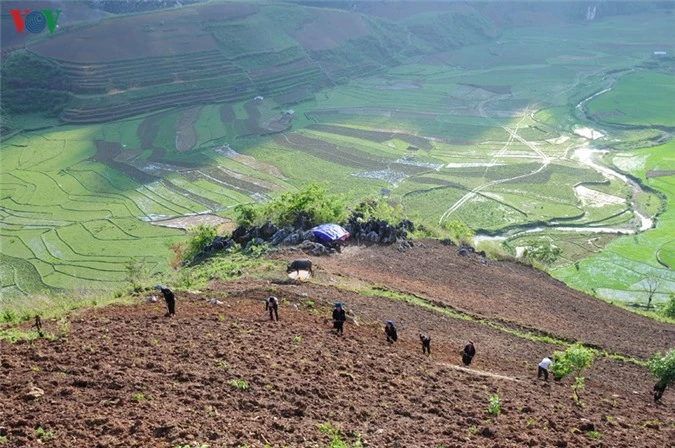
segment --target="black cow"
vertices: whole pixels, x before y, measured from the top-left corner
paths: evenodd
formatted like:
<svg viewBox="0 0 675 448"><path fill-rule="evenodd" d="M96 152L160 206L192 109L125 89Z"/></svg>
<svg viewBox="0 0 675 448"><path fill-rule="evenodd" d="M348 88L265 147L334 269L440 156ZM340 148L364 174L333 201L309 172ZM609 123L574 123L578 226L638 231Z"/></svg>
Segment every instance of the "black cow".
<svg viewBox="0 0 675 448"><path fill-rule="evenodd" d="M312 261L308 259L299 259L301 260L296 260L291 263L287 265L287 272L289 273L293 271L297 272L301 270L309 271L310 274L313 275L312 265Z"/></svg>

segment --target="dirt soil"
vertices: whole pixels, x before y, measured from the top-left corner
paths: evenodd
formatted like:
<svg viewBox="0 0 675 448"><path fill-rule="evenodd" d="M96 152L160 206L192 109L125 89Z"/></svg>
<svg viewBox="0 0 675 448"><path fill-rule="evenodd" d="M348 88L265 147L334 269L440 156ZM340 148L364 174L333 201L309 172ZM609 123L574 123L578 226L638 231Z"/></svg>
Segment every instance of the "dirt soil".
<svg viewBox="0 0 675 448"><path fill-rule="evenodd" d="M346 248L342 255L314 259L316 277L305 284L280 284L286 272L266 271L264 279L242 279L228 283L214 281L201 292L178 292L177 317L165 318L163 301L148 303L140 296L136 305L107 307L72 314L67 321L47 321L44 328L57 338L18 343L0 342L0 434L9 446L108 447L173 447L196 443L217 447L328 447L331 441L316 425L328 423L340 429L342 439L353 443L359 434L367 447L667 447L675 441L675 391L667 390L661 405L652 404L650 392L654 382L644 367L601 356L587 372L583 409L571 400L571 378L560 382L536 380L536 364L560 347L523 338L480 321L453 318L400 301L356 293L365 285L416 294L422 300L446 303L504 326L506 319L516 329L534 328L557 337L577 338L628 355L642 357L673 344L673 327L652 322L573 292L544 274L512 263L480 264L477 259L457 256L456 249L428 241L403 254L391 248ZM331 307L338 300L357 315L358 326L348 321L343 337L332 334ZM475 341L478 353L469 369L461 367L459 351L469 338ZM270 294L280 298L280 322L270 322L263 301ZM392 318L398 327L399 341L393 345L386 344L382 322ZM432 357L423 356L418 337L420 330L431 334ZM492 415L487 411L493 393L501 399L501 416ZM300 257L293 251L274 256L285 261Z"/></svg>
<svg viewBox="0 0 675 448"><path fill-rule="evenodd" d="M176 148L179 152L186 152L192 149L196 145L197 141L196 129L195 129L194 125L198 118L201 106L186 109L180 116L177 121Z"/></svg>
<svg viewBox="0 0 675 448"><path fill-rule="evenodd" d="M323 10L317 9L313 11L315 16L312 21L304 24L302 28L295 32L293 36L302 46L305 50L312 51L329 50L337 47L351 39L356 39L364 37L369 33L368 26L365 24L360 15L351 12L335 10Z"/></svg>
<svg viewBox="0 0 675 448"><path fill-rule="evenodd" d="M456 246L444 246L440 242L429 240L402 254L394 247L373 249L361 247L349 247L338 257L322 259L318 262L329 272L335 272L406 292L417 293L475 316L512 323L523 328L536 330L563 339L578 340L605 350L646 360L654 353L672 348L675 341L675 326L657 322L634 314L571 289L547 274L522 264L502 262L491 262L482 265L480 256L461 257Z"/></svg>
<svg viewBox="0 0 675 448"><path fill-rule="evenodd" d="M61 60L85 63L107 62L157 57L164 57L217 49L217 44L212 35L203 24L204 19L218 20L242 18L256 12L258 8L254 5L229 3L220 5L200 5L190 8L171 9L147 14L135 14L116 17L103 21L96 26L83 26L68 33L57 34L50 38L42 40L30 47L32 51L43 56Z"/></svg>

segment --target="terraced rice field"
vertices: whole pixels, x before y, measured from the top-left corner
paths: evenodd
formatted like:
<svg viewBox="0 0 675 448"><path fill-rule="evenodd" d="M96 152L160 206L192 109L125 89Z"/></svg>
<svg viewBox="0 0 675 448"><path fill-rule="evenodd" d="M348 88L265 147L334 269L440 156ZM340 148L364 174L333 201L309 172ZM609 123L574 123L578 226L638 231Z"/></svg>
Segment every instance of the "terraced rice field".
<svg viewBox="0 0 675 448"><path fill-rule="evenodd" d="M486 237L507 238L512 249L533 238L547 238L565 249L553 273L576 287L607 297L639 297L644 275L658 275L662 280L658 301L673 290L674 250L668 236L671 209L659 214L655 229L621 239L617 234L635 232L658 213L662 202L657 192L671 196L669 146L609 155L596 149L630 137L626 126L638 127L639 140L668 137L668 114L654 110L654 104L668 104L673 92L655 89L671 80L658 69L637 65L635 49L622 54L615 45L625 41L605 22L572 28L579 38L568 39L569 25L550 25L542 42L542 30L534 27L507 30L498 41L448 49L434 59L413 57L408 52L423 45L417 37L386 35L383 23L350 13L272 5L206 5L192 6L184 17L167 12L164 24L144 31L161 50L133 60L120 53L103 60L90 54L66 61L55 47L61 36L32 46L30 50L53 59L63 69L82 100L63 111L62 121L78 124L24 133L7 141L2 152L0 195L3 294L12 295L35 289L116 286L125 279L125 264L133 258L144 258L157 272L166 268L170 243L184 239L184 231L150 225L166 220L233 219L236 205L264 200L312 182L326 183L349 201L384 194L401 203L415 220L440 232L449 221L460 220ZM199 51L164 54L161 39L200 19ZM368 54L376 28L390 45L391 54ZM325 23L349 23L365 33L348 40L342 31ZM635 98L637 86L645 82L651 85L631 114L623 111ZM606 136L597 143L574 132L583 126ZM615 168L639 178L653 189L638 189ZM611 282L598 273L606 262L618 266ZM633 35L644 46L660 44L659 36ZM661 30L663 17L649 17L645 22ZM327 30L320 40L312 40L322 27Z"/></svg>

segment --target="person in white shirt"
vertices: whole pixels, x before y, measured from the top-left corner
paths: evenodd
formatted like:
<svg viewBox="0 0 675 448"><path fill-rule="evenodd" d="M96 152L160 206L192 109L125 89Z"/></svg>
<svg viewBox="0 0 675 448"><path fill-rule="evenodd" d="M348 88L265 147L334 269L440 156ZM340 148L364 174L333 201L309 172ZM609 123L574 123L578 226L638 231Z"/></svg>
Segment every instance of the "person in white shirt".
<svg viewBox="0 0 675 448"><path fill-rule="evenodd" d="M552 363L551 359L548 357L546 357L539 363L538 368L538 379L541 378L542 374L543 374L545 381L548 381L548 370Z"/></svg>

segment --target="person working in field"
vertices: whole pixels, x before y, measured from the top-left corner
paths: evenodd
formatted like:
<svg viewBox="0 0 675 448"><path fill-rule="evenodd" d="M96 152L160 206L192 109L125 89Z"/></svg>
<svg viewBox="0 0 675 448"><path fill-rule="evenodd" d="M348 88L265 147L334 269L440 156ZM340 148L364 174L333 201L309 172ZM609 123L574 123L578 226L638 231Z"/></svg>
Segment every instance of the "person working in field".
<svg viewBox="0 0 675 448"><path fill-rule="evenodd" d="M551 359L549 357L546 357L539 363L538 367L538 371L537 378L539 379L543 374L545 382L546 381L548 381L548 376L549 372L548 370L552 363Z"/></svg>
<svg viewBox="0 0 675 448"><path fill-rule="evenodd" d="M666 389L667 385L667 381L664 379L662 379L655 384L653 390L654 401L655 403L659 403Z"/></svg>
<svg viewBox="0 0 675 448"><path fill-rule="evenodd" d="M274 296L271 296L266 299L266 311L268 311L269 309L270 320L275 321L274 317L276 317L276 321L279 321L278 311L278 307L279 303L278 298Z"/></svg>
<svg viewBox="0 0 675 448"><path fill-rule="evenodd" d="M346 314L343 308L341 303L335 303L335 308L332 315L334 326L336 330L336 334L343 334L343 329L344 323L346 319Z"/></svg>
<svg viewBox="0 0 675 448"><path fill-rule="evenodd" d="M476 353L476 350L473 341L469 341L467 345L464 348L462 352L462 360L464 364L464 365L468 366L471 364L472 360Z"/></svg>
<svg viewBox="0 0 675 448"><path fill-rule="evenodd" d="M421 333L419 336L422 344L423 354L428 354L426 355L430 356L430 345L431 339L429 335Z"/></svg>
<svg viewBox="0 0 675 448"><path fill-rule="evenodd" d="M385 331L387 338L387 342L391 344L397 341L397 331L394 325L394 321L388 320L385 327Z"/></svg>
<svg viewBox="0 0 675 448"><path fill-rule="evenodd" d="M154 288L158 290L163 294L167 305L168 311L166 317L175 317L175 309L176 301L174 293L168 288L162 285L158 285Z"/></svg>

